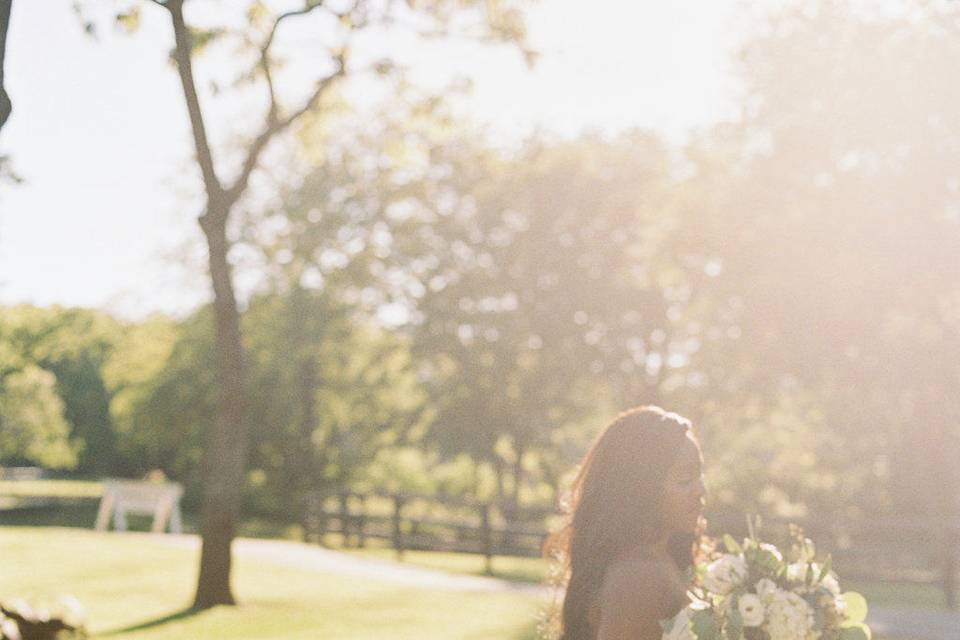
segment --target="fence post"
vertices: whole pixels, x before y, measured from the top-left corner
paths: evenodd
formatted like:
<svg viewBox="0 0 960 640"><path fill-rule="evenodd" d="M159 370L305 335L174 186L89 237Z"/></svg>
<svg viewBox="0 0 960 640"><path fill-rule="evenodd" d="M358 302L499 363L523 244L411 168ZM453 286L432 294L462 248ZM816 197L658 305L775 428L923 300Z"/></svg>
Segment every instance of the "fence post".
<svg viewBox="0 0 960 640"><path fill-rule="evenodd" d="M483 548L483 552L485 557L485 573L492 576L492 554L493 556L492 534L490 520L490 506L487 502L480 505L481 527L481 532Z"/></svg>
<svg viewBox="0 0 960 640"><path fill-rule="evenodd" d="M954 520L948 518L943 527L944 534L942 538L941 569L941 583L947 608L952 611L957 610L957 572L958 568L956 548L958 533Z"/></svg>
<svg viewBox="0 0 960 640"><path fill-rule="evenodd" d="M362 494L359 496L360 506L360 513L357 519L358 543L359 548L365 548L366 538L365 533L365 529L367 521L366 500L366 494Z"/></svg>
<svg viewBox="0 0 960 640"><path fill-rule="evenodd" d="M397 560L402 562L404 554L404 549L402 535L402 529L401 512L404 500L399 494L394 494L394 501L393 526L393 545L396 552Z"/></svg>
<svg viewBox="0 0 960 640"><path fill-rule="evenodd" d="M348 502L348 494L342 491L339 495L339 508L340 530L342 537L342 546L345 548L349 548L350 544L349 507Z"/></svg>

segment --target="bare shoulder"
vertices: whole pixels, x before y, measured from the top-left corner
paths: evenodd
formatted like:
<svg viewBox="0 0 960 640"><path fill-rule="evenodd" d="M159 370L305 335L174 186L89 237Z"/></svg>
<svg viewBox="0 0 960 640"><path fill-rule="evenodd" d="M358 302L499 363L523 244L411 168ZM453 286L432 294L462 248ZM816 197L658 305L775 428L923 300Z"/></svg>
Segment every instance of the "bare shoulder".
<svg viewBox="0 0 960 640"><path fill-rule="evenodd" d="M605 575L600 598L600 620L598 640L631 640L658 639L662 636L659 621L672 615L669 595L675 582L668 560L639 556L632 556L612 564Z"/></svg>

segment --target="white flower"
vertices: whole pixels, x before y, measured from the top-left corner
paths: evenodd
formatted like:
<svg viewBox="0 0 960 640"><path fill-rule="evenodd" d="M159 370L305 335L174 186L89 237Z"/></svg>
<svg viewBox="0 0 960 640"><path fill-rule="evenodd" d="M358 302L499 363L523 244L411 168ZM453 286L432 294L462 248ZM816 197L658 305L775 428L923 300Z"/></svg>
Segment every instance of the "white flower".
<svg viewBox="0 0 960 640"><path fill-rule="evenodd" d="M783 558L781 552L774 545L766 543L762 543L758 545L760 549L765 550L771 553L777 560L782 562Z"/></svg>
<svg viewBox="0 0 960 640"><path fill-rule="evenodd" d="M79 628L85 625L87 621L87 613L85 609L78 599L71 595L65 595L60 598L58 605L58 617L71 626Z"/></svg>
<svg viewBox="0 0 960 640"><path fill-rule="evenodd" d="M672 626L668 626L662 635L662 640L697 640L691 629L691 620L694 610L691 606L687 606L680 611L668 624Z"/></svg>
<svg viewBox="0 0 960 640"><path fill-rule="evenodd" d="M839 584L837 579L833 572L829 572L820 583L825 587L835 596L839 596L841 592Z"/></svg>
<svg viewBox="0 0 960 640"><path fill-rule="evenodd" d="M719 595L726 595L743 582L748 572L746 561L740 556L727 554L722 556L708 565L703 581L705 589Z"/></svg>
<svg viewBox="0 0 960 640"><path fill-rule="evenodd" d="M787 591L779 590L770 597L766 605L766 621L764 628L770 636L771 640L814 640L819 637L819 633L814 630L814 612L807 602L797 594Z"/></svg>
<svg viewBox="0 0 960 640"><path fill-rule="evenodd" d="M745 594L738 599L738 608L742 618L744 626L753 627L759 626L763 623L764 617L764 607L759 597L753 594Z"/></svg>
<svg viewBox="0 0 960 640"><path fill-rule="evenodd" d="M795 582L803 582L805 581L808 564L801 562L788 564L786 574L788 581Z"/></svg>
<svg viewBox="0 0 960 640"><path fill-rule="evenodd" d="M772 580L765 578L763 578L756 583L755 588L757 593L762 600L766 602L776 594L780 590Z"/></svg>
<svg viewBox="0 0 960 640"><path fill-rule="evenodd" d="M21 640L21 637L17 623L10 619L0 614L0 637L10 640Z"/></svg>

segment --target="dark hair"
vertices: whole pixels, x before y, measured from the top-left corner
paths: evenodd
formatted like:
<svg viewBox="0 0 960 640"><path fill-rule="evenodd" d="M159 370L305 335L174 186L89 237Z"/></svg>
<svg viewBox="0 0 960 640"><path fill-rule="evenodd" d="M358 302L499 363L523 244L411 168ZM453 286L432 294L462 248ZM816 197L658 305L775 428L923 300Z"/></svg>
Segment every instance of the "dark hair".
<svg viewBox="0 0 960 640"><path fill-rule="evenodd" d="M661 512L661 502L665 475L675 460L685 438L692 437L691 424L687 419L655 406L640 406L621 413L605 428L584 458L567 497L560 503L568 522L549 537L544 547L544 554L560 563L566 590L559 622L561 640L593 640L596 630L591 628L588 613L592 598L600 591L606 570L616 557L633 546L654 542L664 534ZM670 554L680 569L685 569L695 562L703 525L702 521L696 534L674 534L669 541Z"/></svg>

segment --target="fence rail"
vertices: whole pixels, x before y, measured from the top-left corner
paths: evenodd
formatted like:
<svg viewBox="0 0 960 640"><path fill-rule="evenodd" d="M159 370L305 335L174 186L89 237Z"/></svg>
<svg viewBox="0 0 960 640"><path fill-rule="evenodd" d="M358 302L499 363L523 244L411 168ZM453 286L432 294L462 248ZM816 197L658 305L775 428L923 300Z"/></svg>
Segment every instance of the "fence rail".
<svg viewBox="0 0 960 640"><path fill-rule="evenodd" d="M368 539L386 540L401 559L405 550L455 551L484 555L488 572L494 556L539 556L545 538L555 522L556 510L546 507L519 507L493 502L487 503L458 497L442 496L340 493L332 495L313 494L307 500L304 523L305 540L321 543L326 532L343 534L345 546L365 547ZM798 524L817 544L819 551L832 554L834 567L846 580L873 580L934 586L940 589L948 606L955 609L960 581L958 558L960 543L960 520L950 522L925 516L879 517L867 522L847 522L836 519L766 519L760 535L782 545L787 540L788 523ZM715 536L727 532L737 536L746 534L745 519L724 513L710 513L708 533Z"/></svg>
<svg viewBox="0 0 960 640"><path fill-rule="evenodd" d="M488 573L494 556L539 556L547 530L546 521L555 513L551 507L515 507L508 504L478 501L450 496L426 496L415 494L369 494L342 493L334 495L313 494L307 498L304 522L304 537L308 542L321 542L326 533L340 533L346 546L365 547L368 539L386 540L401 559L407 550L451 551L478 554L485 557Z"/></svg>

